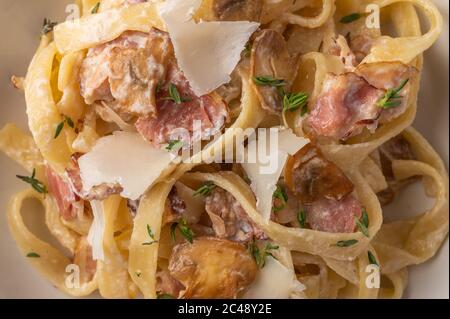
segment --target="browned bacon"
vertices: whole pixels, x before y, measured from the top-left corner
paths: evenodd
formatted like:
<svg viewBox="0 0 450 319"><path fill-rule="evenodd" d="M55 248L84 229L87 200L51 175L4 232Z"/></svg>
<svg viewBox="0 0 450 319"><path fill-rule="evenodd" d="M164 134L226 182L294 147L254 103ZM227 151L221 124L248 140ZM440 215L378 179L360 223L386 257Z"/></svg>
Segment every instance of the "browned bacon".
<svg viewBox="0 0 450 319"><path fill-rule="evenodd" d="M84 203L80 198L74 191L71 186L69 182L67 181L48 166L47 165L46 170L49 191L50 195L52 195L56 202L60 213L63 218L67 220L75 219L78 216L82 216L84 211Z"/></svg>
<svg viewBox="0 0 450 319"><path fill-rule="evenodd" d="M216 187L205 199L206 204L205 208L212 222L212 226L217 237L222 238L226 238L235 241L242 242L246 242L250 241L254 238L262 239L266 238L264 232L252 222L245 211L233 196L232 194L220 188Z"/></svg>

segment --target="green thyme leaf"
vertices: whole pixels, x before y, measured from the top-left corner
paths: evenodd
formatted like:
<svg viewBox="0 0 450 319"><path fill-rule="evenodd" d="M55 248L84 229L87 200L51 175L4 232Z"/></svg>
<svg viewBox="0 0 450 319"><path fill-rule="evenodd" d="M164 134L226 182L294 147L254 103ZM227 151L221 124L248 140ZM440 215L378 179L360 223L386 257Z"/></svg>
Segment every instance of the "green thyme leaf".
<svg viewBox="0 0 450 319"><path fill-rule="evenodd" d="M192 100L193 99L187 98L182 98L178 91L178 90L175 84L171 83L169 85L169 97L163 98L165 100L170 100L176 103L176 104L180 104L184 102L188 102Z"/></svg>
<svg viewBox="0 0 450 319"><path fill-rule="evenodd" d="M68 126L72 128L76 127L75 126L73 121L70 117L66 116L64 116L64 118L62 122L58 124L57 128L56 128L54 137L55 139L58 138L63 129L65 124L67 123Z"/></svg>
<svg viewBox="0 0 450 319"><path fill-rule="evenodd" d="M369 263L374 265L379 266L379 264L376 259L374 255L373 255L371 251L368 251L368 257Z"/></svg>
<svg viewBox="0 0 450 319"><path fill-rule="evenodd" d="M40 181L35 178L36 171L34 168L31 177L17 175L15 176L26 183L30 184L34 190L35 189L38 193L44 194L48 193L46 186Z"/></svg>
<svg viewBox="0 0 450 319"><path fill-rule="evenodd" d="M260 76L256 77L253 77L253 79L254 83L260 86L264 86L281 87L286 85L286 81L282 79L278 79L268 76Z"/></svg>
<svg viewBox="0 0 450 319"><path fill-rule="evenodd" d="M150 225L147 224L147 232L149 236L152 240L153 241L146 242L141 245L151 245L158 242L159 241L155 240L155 236L150 226Z"/></svg>
<svg viewBox="0 0 450 319"><path fill-rule="evenodd" d="M272 245L271 243L266 244L264 248L262 249L260 248L254 239L252 241L247 244L247 249L250 255L254 258L255 262L259 268L263 268L265 265L265 260L267 256L272 256L270 257L275 258L272 254L272 250L280 249L279 248L279 246Z"/></svg>
<svg viewBox="0 0 450 319"><path fill-rule="evenodd" d="M304 209L301 209L298 213L297 215L297 219L299 223L301 228L305 228L306 222L306 213Z"/></svg>
<svg viewBox="0 0 450 319"><path fill-rule="evenodd" d="M199 188L195 191L194 196L198 196L200 195L205 196L209 195L216 186L213 182L209 181L205 183Z"/></svg>
<svg viewBox="0 0 450 319"><path fill-rule="evenodd" d="M249 57L251 55L252 47L251 43L249 42L248 42L245 47L245 48L243 52L244 57Z"/></svg>
<svg viewBox="0 0 450 319"><path fill-rule="evenodd" d="M354 239L350 239L352 240L346 240L338 241L335 245L335 246L340 247L348 247L356 244L357 242L358 244L358 240Z"/></svg>
<svg viewBox="0 0 450 319"><path fill-rule="evenodd" d="M46 18L45 17L43 24L43 26L41 31L41 35L45 35L50 32L53 31L54 27L58 24L56 22L52 22L52 21Z"/></svg>
<svg viewBox="0 0 450 319"><path fill-rule="evenodd" d="M167 144L166 150L171 151L176 151L183 147L183 141L179 140L172 140L174 141L169 141L168 146Z"/></svg>
<svg viewBox="0 0 450 319"><path fill-rule="evenodd" d="M340 23L347 24L355 21L361 18L362 16L362 14L358 13L354 13L350 14L341 18Z"/></svg>
<svg viewBox="0 0 450 319"><path fill-rule="evenodd" d="M178 228L181 234L185 237L188 242L193 243L194 232L193 231L188 225L187 220L184 218L183 217L178 225Z"/></svg>
<svg viewBox="0 0 450 319"><path fill-rule="evenodd" d="M157 299L176 299L173 295L159 292L157 294Z"/></svg>
<svg viewBox="0 0 450 319"><path fill-rule="evenodd" d="M398 87L393 89L389 89L381 99L377 102L377 106L384 109L393 108L397 107L401 105L401 99L404 97L398 94L403 90L403 89L409 81L409 79L404 79Z"/></svg>
<svg viewBox="0 0 450 319"><path fill-rule="evenodd" d="M171 224L170 229L170 234L173 242L176 242L176 230L178 225L179 224L175 222Z"/></svg>
<svg viewBox="0 0 450 319"><path fill-rule="evenodd" d="M62 121L62 122L58 124L57 128L56 128L54 137L55 139L59 137L60 133L61 133L63 128L64 128L65 122L66 121Z"/></svg>
<svg viewBox="0 0 450 319"><path fill-rule="evenodd" d="M97 14L100 6L100 2L99 2L92 8L91 13L93 14Z"/></svg>
<svg viewBox="0 0 450 319"><path fill-rule="evenodd" d="M187 221L186 218L182 218L178 223L176 222L172 223L171 227L170 228L170 233L171 237L174 242L176 241L176 230L178 229L183 237L190 243L193 243L194 232L193 231L189 226Z"/></svg>
<svg viewBox="0 0 450 319"><path fill-rule="evenodd" d="M367 212L365 209L363 209L361 218L359 219L355 218L355 222L357 226L359 231L365 236L370 238L368 228L369 224L369 220Z"/></svg>
<svg viewBox="0 0 450 319"><path fill-rule="evenodd" d="M66 116L65 115L65 120L69 127L74 128L75 126L73 121L70 117Z"/></svg>
<svg viewBox="0 0 450 319"><path fill-rule="evenodd" d="M283 110L284 112L288 111L293 112L301 108L303 113L305 106L307 106L308 98L308 94L303 92L299 92L297 93L289 93L284 95L283 102Z"/></svg>
<svg viewBox="0 0 450 319"><path fill-rule="evenodd" d="M276 199L280 201L280 204L273 207L273 211L276 212L278 212L284 209L286 206L288 200L288 196L284 188L278 185L277 184L277 188L273 194L273 199L276 200Z"/></svg>
<svg viewBox="0 0 450 319"><path fill-rule="evenodd" d="M34 252L29 252L26 256L26 257L31 258L39 258L42 257L38 254Z"/></svg>

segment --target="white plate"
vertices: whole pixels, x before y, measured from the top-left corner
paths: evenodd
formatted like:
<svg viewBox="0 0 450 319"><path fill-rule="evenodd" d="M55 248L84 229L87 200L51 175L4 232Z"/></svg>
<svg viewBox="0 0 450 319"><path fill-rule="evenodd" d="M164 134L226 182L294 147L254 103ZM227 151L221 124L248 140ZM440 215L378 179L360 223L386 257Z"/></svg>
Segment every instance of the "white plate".
<svg viewBox="0 0 450 319"><path fill-rule="evenodd" d="M27 130L24 99L23 94L13 89L9 82L10 75L24 75L33 53L39 41L39 35L43 18L47 17L59 22L65 19L65 4L70 1L52 0L0 0L0 95L1 99L0 110L0 127L9 122L14 122ZM444 16L446 27L438 43L426 53L419 108L415 126L431 143L443 158L448 168L449 146L449 90L448 41L449 37L448 24L449 2L442 0L435 0ZM42 278L31 267L19 252L10 234L6 220L6 206L11 194L24 188L23 184L14 177L24 171L1 153L0 158L0 234L0 298L62 298L66 297ZM448 239L435 258L424 264L410 268L409 285L404 297L411 298L449 298L449 249ZM413 208L417 203L413 202L414 197L409 196L403 203Z"/></svg>

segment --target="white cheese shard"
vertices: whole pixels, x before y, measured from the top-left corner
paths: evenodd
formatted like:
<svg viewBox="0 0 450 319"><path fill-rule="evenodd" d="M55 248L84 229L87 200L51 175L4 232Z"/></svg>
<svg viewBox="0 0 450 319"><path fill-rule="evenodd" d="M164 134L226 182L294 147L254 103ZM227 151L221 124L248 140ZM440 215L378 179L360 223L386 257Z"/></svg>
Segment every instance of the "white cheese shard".
<svg viewBox="0 0 450 319"><path fill-rule="evenodd" d="M154 148L148 143L137 133L116 131L111 135L99 139L90 152L79 158L78 162L84 191L88 192L91 188L105 183L110 184L120 184L123 189L121 196L132 200L136 200L146 191L168 166L175 157L172 153L164 150Z"/></svg>
<svg viewBox="0 0 450 319"><path fill-rule="evenodd" d="M251 187L257 198L257 210L262 215L265 222L269 222L273 204L273 194L277 188L277 184L282 174L288 155L293 155L304 146L309 143L308 139L296 136L290 129L286 129L272 128L267 136L259 135L257 140L250 140L247 147L247 152L253 152L257 154L256 159L256 163L249 162L241 164L251 182Z"/></svg>
<svg viewBox="0 0 450 319"><path fill-rule="evenodd" d="M104 230L105 226L103 206L102 202L98 201L92 201L90 202L93 214L93 221L88 233L87 240L92 248L92 254L93 260L104 260L103 239Z"/></svg>
<svg viewBox="0 0 450 319"><path fill-rule="evenodd" d="M244 298L249 299L289 299L293 294L297 295L297 293L303 291L305 288L297 279L294 271L286 267L277 260L269 256L266 259L265 266L259 271L254 283L250 286L249 290L245 293Z"/></svg>
<svg viewBox="0 0 450 319"><path fill-rule="evenodd" d="M201 0L167 0L159 6L159 13L166 26L173 44L178 64L195 94L201 96L211 92L223 84L228 83L231 79L230 75L240 60L242 52L251 35L259 28L259 23L245 21L203 22L196 23L191 17L201 4Z"/></svg>

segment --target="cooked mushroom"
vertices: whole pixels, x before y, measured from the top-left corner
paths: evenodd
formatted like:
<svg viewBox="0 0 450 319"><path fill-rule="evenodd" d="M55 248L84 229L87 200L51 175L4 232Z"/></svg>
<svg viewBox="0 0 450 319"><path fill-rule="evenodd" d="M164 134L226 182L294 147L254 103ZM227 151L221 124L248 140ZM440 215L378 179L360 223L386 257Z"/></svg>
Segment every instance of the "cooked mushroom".
<svg viewBox="0 0 450 319"><path fill-rule="evenodd" d="M254 260L244 245L227 240L211 237L201 237L194 240L192 244L186 242L178 245L174 249L169 264L169 269L171 276L181 282L186 289L181 293L181 297L186 298L234 298L254 281L258 268Z"/></svg>
<svg viewBox="0 0 450 319"><path fill-rule="evenodd" d="M263 77L272 79L283 80L285 83L282 88L285 92L289 92L292 83L295 78L297 70L298 57L293 57L289 54L286 42L282 35L273 30L266 29L258 33L252 47L251 66L251 75L254 79ZM279 114L283 108L283 96L279 86L269 85L264 85L253 83L261 103L262 107L272 113Z"/></svg>
<svg viewBox="0 0 450 319"><path fill-rule="evenodd" d="M216 20L225 21L259 21L262 12L263 4L263 0L212 0L212 9L214 16Z"/></svg>
<svg viewBox="0 0 450 319"><path fill-rule="evenodd" d="M308 144L293 156L288 159L285 169L285 182L289 189L305 204L311 203L323 198L335 200L340 200L353 191L354 185L336 165L328 160L321 154L320 150L311 144Z"/></svg>

